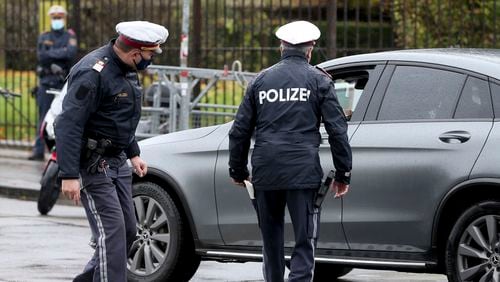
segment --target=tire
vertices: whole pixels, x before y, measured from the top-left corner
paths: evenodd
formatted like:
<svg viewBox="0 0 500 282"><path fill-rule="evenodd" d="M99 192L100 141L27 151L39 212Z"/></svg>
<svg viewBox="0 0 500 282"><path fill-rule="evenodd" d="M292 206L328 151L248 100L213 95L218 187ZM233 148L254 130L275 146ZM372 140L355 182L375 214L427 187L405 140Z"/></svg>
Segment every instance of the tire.
<svg viewBox="0 0 500 282"><path fill-rule="evenodd" d="M316 282L334 281L339 278L347 274L352 271L352 268L333 264L321 263L315 262L315 268L313 281ZM290 269L290 261L286 261L285 264L288 269Z"/></svg>
<svg viewBox="0 0 500 282"><path fill-rule="evenodd" d="M128 263L128 281L176 281L180 282L187 281L194 275L200 263L200 257L195 254L193 239L186 222L183 219L175 203L167 192L157 184L150 182L134 183L133 194L138 230L138 238L133 244L129 252ZM152 262L146 267L148 259Z"/></svg>
<svg viewBox="0 0 500 282"><path fill-rule="evenodd" d="M494 201L485 201L477 204L466 210L458 219L453 227L447 242L446 255L446 272L449 281L454 282L477 281L500 281L500 239L498 234L500 231L500 202Z"/></svg>
<svg viewBox="0 0 500 282"><path fill-rule="evenodd" d="M316 263L315 266L314 276L313 280L314 282L318 282L335 281L336 279L341 277L347 274L352 271L352 268L339 265L330 264L324 263Z"/></svg>
<svg viewBox="0 0 500 282"><path fill-rule="evenodd" d="M53 207L57 201L59 197L61 186L61 181L58 177L59 168L57 163L53 161L49 161L49 163L42 177L41 183L41 187L38 199L38 211L43 215L47 215Z"/></svg>

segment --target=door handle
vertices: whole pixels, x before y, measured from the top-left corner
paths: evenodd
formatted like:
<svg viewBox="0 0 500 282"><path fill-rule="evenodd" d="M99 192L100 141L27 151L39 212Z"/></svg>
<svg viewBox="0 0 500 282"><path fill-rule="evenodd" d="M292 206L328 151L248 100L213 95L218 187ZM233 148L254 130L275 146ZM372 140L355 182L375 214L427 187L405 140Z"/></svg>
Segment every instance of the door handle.
<svg viewBox="0 0 500 282"><path fill-rule="evenodd" d="M458 131L452 131L446 132L440 135L439 138L442 142L451 144L455 144L464 143L468 141L471 137L471 136L470 132L457 130Z"/></svg>

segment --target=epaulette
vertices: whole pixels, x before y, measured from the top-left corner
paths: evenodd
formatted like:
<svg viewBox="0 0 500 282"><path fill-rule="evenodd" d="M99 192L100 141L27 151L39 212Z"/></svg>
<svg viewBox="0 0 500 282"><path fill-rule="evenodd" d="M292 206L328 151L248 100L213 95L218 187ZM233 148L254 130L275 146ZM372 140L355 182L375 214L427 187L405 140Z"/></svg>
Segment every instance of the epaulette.
<svg viewBox="0 0 500 282"><path fill-rule="evenodd" d="M103 69L105 66L107 62L107 57L105 57L102 59L97 60L97 62L93 65L92 69L100 73Z"/></svg>
<svg viewBox="0 0 500 282"><path fill-rule="evenodd" d="M328 78L332 79L332 76L324 69L318 66L315 66L316 68L317 69L327 76Z"/></svg>

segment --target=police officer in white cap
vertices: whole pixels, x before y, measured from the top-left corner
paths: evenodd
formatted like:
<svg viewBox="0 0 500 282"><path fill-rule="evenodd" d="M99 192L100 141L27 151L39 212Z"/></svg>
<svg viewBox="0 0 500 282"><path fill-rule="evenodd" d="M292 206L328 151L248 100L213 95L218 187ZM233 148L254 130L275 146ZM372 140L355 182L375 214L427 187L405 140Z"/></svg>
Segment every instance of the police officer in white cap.
<svg viewBox="0 0 500 282"><path fill-rule="evenodd" d="M39 79L39 83L36 92L36 100L38 108L38 133L40 130L40 126L52 102L54 95L45 92L50 89L61 89L64 84L64 80L70 69L75 61L78 49L76 35L72 29L65 29L67 12L64 7L58 5L54 5L49 8L48 13L51 20L51 30L40 34L37 41L37 55L38 61L36 71ZM34 145L32 155L28 158L31 160L43 160L45 150L44 139L38 135Z"/></svg>
<svg viewBox="0 0 500 282"><path fill-rule="evenodd" d="M141 21L119 23L116 27L119 36L108 44L86 55L69 72L67 94L63 102L63 111L57 119L55 125L60 171L59 176L62 180L62 192L77 204L81 201L85 209L96 245L95 253L81 274L76 277L74 281L127 281L127 252L136 239L136 221L132 197L132 172L126 162L129 158L136 174L141 177L147 173L147 165L140 157L140 151L135 136L135 131L141 114L141 87L138 78L137 71L145 69L151 62L154 56L161 53L160 45L166 41L168 34L167 29L157 24Z"/></svg>
<svg viewBox="0 0 500 282"><path fill-rule="evenodd" d="M318 153L321 137L319 130L322 121L329 136L329 141L336 173L331 188L335 193L335 197L340 197L348 191L351 166L351 150L348 143L346 119L335 94L333 81L327 73L309 64L314 44L320 36L320 30L310 22L298 21L284 25L277 30L276 35L281 41L281 61L260 73L249 85L229 134L229 146L230 150L229 173L235 183L242 185L244 180L250 179L247 167L247 160L251 139L255 130L255 143L252 158L252 178L257 204L257 214L263 242L263 270L265 281L279 282L284 280L284 219L285 205L289 209L295 236L295 247L291 256L289 282L302 281L312 281L314 274L314 255L318 233L320 209L314 206L315 194L320 185L323 175Z"/></svg>

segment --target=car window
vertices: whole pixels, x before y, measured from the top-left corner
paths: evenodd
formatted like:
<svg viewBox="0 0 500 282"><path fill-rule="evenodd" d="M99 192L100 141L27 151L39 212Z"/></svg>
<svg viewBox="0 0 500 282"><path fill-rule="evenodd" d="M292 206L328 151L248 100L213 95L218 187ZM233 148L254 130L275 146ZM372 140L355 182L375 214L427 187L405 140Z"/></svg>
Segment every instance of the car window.
<svg viewBox="0 0 500 282"><path fill-rule="evenodd" d="M500 118L500 85L495 83L490 83L492 97L493 99L493 103L494 113L496 118Z"/></svg>
<svg viewBox="0 0 500 282"><path fill-rule="evenodd" d="M431 68L411 66L397 66L394 72L385 94L378 116L377 120L407 120L430 119L442 119L451 118L456 105L457 99L464 82L465 75L459 73Z"/></svg>
<svg viewBox="0 0 500 282"><path fill-rule="evenodd" d="M335 86L336 94L339 102L342 107L347 118L350 119L350 118L356 110L359 101L364 92L366 86L371 76L372 68L368 68L366 69L360 69L345 71L341 70L333 74L333 78Z"/></svg>
<svg viewBox="0 0 500 282"><path fill-rule="evenodd" d="M489 87L487 81L473 77L469 76L463 89L455 114L455 118L493 118L493 112L491 102L491 97Z"/></svg>

